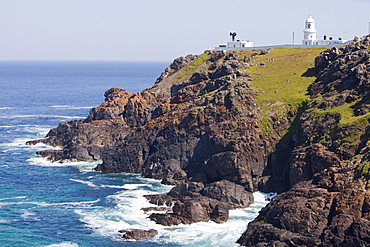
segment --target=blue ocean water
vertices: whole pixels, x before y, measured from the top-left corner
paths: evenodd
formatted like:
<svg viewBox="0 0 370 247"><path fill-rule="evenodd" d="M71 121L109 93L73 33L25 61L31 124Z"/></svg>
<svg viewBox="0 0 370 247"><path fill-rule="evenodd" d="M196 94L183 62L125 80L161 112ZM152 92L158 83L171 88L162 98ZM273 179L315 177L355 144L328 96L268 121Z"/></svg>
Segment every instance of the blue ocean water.
<svg viewBox="0 0 370 247"><path fill-rule="evenodd" d="M103 174L92 170L99 162L53 163L35 155L35 151L51 148L44 145L29 146L25 145L26 141L44 137L50 128L56 127L60 122L86 117L90 108L104 102L104 91L114 86L133 92L137 92L153 85L155 80L169 63L161 62L88 62L24 61L0 61L0 241L0 246L133 246L236 246L235 241L246 228L248 221L253 219L265 203L263 194L255 193L256 203L246 209L233 210L230 214L230 220L224 224L217 224L212 222L168 227L157 225L148 219L148 214L139 209L150 205L142 195L167 192L172 187L163 185L158 181L131 174ZM128 228L157 229L160 233L151 240L140 242L132 242L123 240L118 230Z"/></svg>

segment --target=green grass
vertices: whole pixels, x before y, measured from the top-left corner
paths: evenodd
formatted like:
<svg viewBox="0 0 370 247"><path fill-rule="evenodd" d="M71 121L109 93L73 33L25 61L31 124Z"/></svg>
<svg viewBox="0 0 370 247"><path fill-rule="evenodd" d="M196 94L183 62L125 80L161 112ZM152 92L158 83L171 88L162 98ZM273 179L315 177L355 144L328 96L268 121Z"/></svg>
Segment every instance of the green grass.
<svg viewBox="0 0 370 247"><path fill-rule="evenodd" d="M253 89L257 91L256 103L261 108L261 122L264 130L268 133L270 129L269 124L269 116L273 114L275 118L286 116L289 109L296 109L303 106L305 102L310 100L307 91L309 85L313 83L316 78L313 72L308 69L314 66L314 60L321 52L327 50L327 48L310 48L306 49L294 48L277 48L264 55L260 55L253 59L252 63L255 64L250 68L244 70L250 74L253 80L251 83Z"/></svg>
<svg viewBox="0 0 370 247"><path fill-rule="evenodd" d="M188 80L191 76L193 74L199 69L201 65L202 65L207 61L209 60L211 56L210 52L204 52L203 54L199 55L199 57L193 61L187 66L179 70L179 71L174 78L175 80L174 84L175 84L182 81Z"/></svg>
<svg viewBox="0 0 370 247"><path fill-rule="evenodd" d="M328 135L327 138L332 138L334 134L338 138L346 142L354 144L360 142L360 137L364 132L364 128L369 124L370 113L366 113L365 115L357 116L354 115L353 107L358 101L350 103L345 103L339 106L323 110L319 109L315 109L312 113L318 117L328 115L340 115L340 119L339 122L332 130L331 136ZM326 139L324 136L322 140Z"/></svg>
<svg viewBox="0 0 370 247"><path fill-rule="evenodd" d="M362 172L360 173L364 176L369 176L370 174L370 162L365 162L367 163L363 163L358 166L358 169Z"/></svg>
<svg viewBox="0 0 370 247"><path fill-rule="evenodd" d="M259 105L264 105L278 101L280 101L285 104L294 105L301 104L302 101L308 98L307 93L307 88L316 79L312 74L306 73L307 69L314 66L314 59L323 51L328 48L311 48L307 49L291 48L278 48L280 49L275 49L266 55L259 56L253 60L254 66L246 71L253 77L252 87L258 91L257 101ZM264 66L258 65L263 62Z"/></svg>

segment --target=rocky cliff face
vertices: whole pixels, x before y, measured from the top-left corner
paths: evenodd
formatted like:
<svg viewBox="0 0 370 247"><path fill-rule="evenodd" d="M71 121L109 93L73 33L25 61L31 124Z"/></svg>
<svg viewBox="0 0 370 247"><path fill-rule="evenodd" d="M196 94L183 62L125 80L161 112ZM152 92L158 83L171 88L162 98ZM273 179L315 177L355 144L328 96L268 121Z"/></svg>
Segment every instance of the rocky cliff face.
<svg viewBox="0 0 370 247"><path fill-rule="evenodd" d="M103 104L92 109L87 119L61 123L58 128L51 130L45 139L39 141L55 146L63 146L63 150L55 150L39 151L40 155L48 156L52 161L75 160L103 160L102 164L96 166L96 171L140 173L144 176L162 180L164 184L178 185L168 195L154 196L150 200L160 205L164 201L175 203L171 214L154 215L150 218L165 225L213 220L217 222L227 221L228 210L232 208L246 207L253 202L252 192L256 191L261 183L268 156L267 147L274 145L274 140L268 137L262 129L254 102L256 93L250 86L251 78L244 70L250 66L248 62L257 56L267 54L268 50L256 53L220 52L207 52L199 56L190 55L175 60L158 79L153 87L140 93L130 93L114 87L105 93L106 100Z"/></svg>
<svg viewBox="0 0 370 247"><path fill-rule="evenodd" d="M369 146L369 82L370 38L358 39L345 48L335 48L322 52L316 59L314 68L303 68L302 75L293 72L291 77L297 81L312 77L308 95L301 91L294 101L293 91L299 90L290 79L277 77L271 82L266 79L267 87L263 91L259 72L251 76L249 71L270 71L268 76L289 68L276 65L283 62L302 58L306 50L289 51L283 59L278 51L237 51L231 52L213 51L197 56L191 55L177 59L163 72L153 87L138 93L130 93L114 87L105 93L105 103L92 109L87 119L61 123L58 128L51 130L45 139L28 143L42 142L55 146L62 146L63 150L49 150L38 153L54 161L73 160L103 160L95 169L104 172L121 172L140 173L146 177L161 179L163 183L176 185L169 193L161 195L147 195L148 200L157 205L173 206L170 213L152 214L149 218L163 225L187 224L212 220L219 223L227 221L229 209L246 207L253 202L252 192L257 190L281 192L250 225L238 242L247 246L364 246L370 242L370 198L368 182L370 165ZM279 84L279 89L270 89ZM314 83L313 75L318 76Z"/></svg>
<svg viewBox="0 0 370 247"><path fill-rule="evenodd" d="M286 177L289 178L290 190L277 196L268 206L263 209L258 217L248 225L248 229L238 241L241 245L250 246L366 246L370 243L369 200L370 196L369 183L369 147L369 106L370 36L363 39L356 38L354 42L344 48L334 48L324 52L316 58L315 67L317 74L317 80L309 87L309 93L312 99L306 105L299 116L299 126L292 131L290 142L294 147L284 168Z"/></svg>

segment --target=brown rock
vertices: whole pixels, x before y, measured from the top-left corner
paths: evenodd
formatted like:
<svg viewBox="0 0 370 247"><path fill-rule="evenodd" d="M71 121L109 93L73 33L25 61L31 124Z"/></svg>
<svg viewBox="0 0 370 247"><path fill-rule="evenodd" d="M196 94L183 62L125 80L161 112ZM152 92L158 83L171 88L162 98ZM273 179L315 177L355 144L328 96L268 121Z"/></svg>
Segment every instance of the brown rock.
<svg viewBox="0 0 370 247"><path fill-rule="evenodd" d="M141 241L146 240L152 238L158 234L158 231L154 229L147 230L135 229L129 229L125 230L120 230L119 232L125 234L121 237L130 240L134 240Z"/></svg>

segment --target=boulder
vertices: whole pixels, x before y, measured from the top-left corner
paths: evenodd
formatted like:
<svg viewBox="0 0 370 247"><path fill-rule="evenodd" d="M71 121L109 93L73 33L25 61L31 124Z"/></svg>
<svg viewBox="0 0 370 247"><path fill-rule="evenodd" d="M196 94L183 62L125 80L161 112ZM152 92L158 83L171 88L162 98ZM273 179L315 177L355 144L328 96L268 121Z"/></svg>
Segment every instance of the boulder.
<svg viewBox="0 0 370 247"><path fill-rule="evenodd" d="M246 191L244 187L233 182L225 180L221 180L213 183L207 184L203 190L200 193L204 196L215 199L221 202L224 202L228 204L233 208L243 208L248 206L254 202L253 194L249 191Z"/></svg>
<svg viewBox="0 0 370 247"><path fill-rule="evenodd" d="M224 223L228 221L229 215L229 211L230 207L226 204L220 203L221 204L217 204L214 209L210 215L210 219L215 222L221 224L219 223Z"/></svg>
<svg viewBox="0 0 370 247"><path fill-rule="evenodd" d="M157 223L165 226L169 226L182 224L186 224L195 223L188 219L181 216L169 213L164 214L160 213L154 213L150 215L149 218Z"/></svg>
<svg viewBox="0 0 370 247"><path fill-rule="evenodd" d="M146 240L152 238L158 234L158 231L154 229L145 230L139 229L129 229L125 230L120 230L119 232L125 234L121 237L128 240L132 240L141 241Z"/></svg>
<svg viewBox="0 0 370 247"><path fill-rule="evenodd" d="M204 201L192 200L187 200L183 202L180 201L176 202L172 209L173 210L173 214L181 216L187 219L191 222L205 222L209 221L210 217L210 216L207 209L207 205L203 205Z"/></svg>

